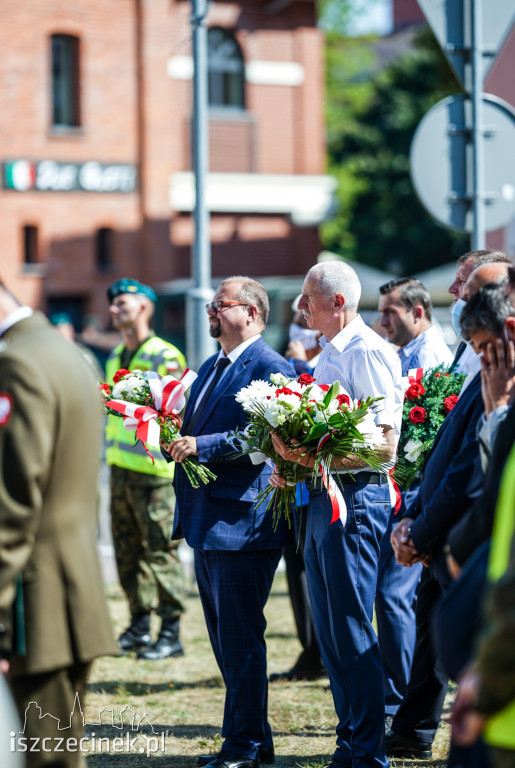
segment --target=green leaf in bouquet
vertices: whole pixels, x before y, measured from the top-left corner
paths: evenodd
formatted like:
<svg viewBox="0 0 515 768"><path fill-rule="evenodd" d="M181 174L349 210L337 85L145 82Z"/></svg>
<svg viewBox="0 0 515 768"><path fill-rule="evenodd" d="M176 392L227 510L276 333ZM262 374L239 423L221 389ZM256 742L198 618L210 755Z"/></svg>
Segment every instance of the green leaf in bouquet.
<svg viewBox="0 0 515 768"><path fill-rule="evenodd" d="M324 435L327 430L327 426L324 422L319 422L312 427L309 432L304 442L306 443L320 439Z"/></svg>
<svg viewBox="0 0 515 768"><path fill-rule="evenodd" d="M337 379L331 385L325 396L323 400L324 407L328 406L332 399L336 398L340 391L340 383Z"/></svg>

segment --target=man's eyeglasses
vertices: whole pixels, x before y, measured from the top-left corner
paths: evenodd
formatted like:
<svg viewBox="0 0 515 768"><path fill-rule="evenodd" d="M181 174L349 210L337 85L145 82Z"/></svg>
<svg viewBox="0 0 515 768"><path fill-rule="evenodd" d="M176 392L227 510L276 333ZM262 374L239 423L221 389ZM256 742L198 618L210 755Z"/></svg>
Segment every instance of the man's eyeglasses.
<svg viewBox="0 0 515 768"><path fill-rule="evenodd" d="M515 267L511 266L512 267L508 267L507 274L508 272L508 278L509 282L512 287L515 287Z"/></svg>
<svg viewBox="0 0 515 768"><path fill-rule="evenodd" d="M219 300L214 302L208 303L205 306L207 312L216 313L216 314L220 312L224 309L234 306L250 306L249 304L240 302L230 301L225 301Z"/></svg>

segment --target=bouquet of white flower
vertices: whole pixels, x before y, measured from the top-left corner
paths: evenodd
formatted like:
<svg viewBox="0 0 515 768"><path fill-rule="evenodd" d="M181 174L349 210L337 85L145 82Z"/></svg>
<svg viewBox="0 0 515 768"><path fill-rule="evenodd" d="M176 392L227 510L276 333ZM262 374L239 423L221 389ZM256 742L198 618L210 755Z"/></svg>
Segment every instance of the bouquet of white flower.
<svg viewBox="0 0 515 768"><path fill-rule="evenodd" d="M303 374L297 379L290 379L278 373L270 375L271 383L260 380L254 381L235 396L249 416L248 424L243 432L234 434L234 444L241 452L248 453L254 462L272 460L289 483L285 489L269 487L260 495L259 500L270 496L268 507L273 505L275 526L283 514L291 525L291 509L295 504L295 487L298 482L310 477L314 479L320 477L331 494L331 470L343 471L340 459L356 463L357 469L364 462L375 470L387 475L389 467L387 454L378 450L384 442L383 430L374 423L374 403L382 398L368 398L363 401L353 401L342 389L339 381L319 386L310 374ZM292 448L292 439L298 440L307 453L314 453L314 465L311 469L302 464L285 461L274 449L271 437L271 428Z"/></svg>
<svg viewBox="0 0 515 768"><path fill-rule="evenodd" d="M129 431L136 431L136 436L142 443L152 461L154 460L145 443L157 448L161 439L168 443L180 436L181 419L179 415L185 404L184 393L196 378L196 374L187 369L179 381L172 376L160 377L156 372L120 369L114 376L112 390L106 383L100 386L102 395L107 412L123 416L125 428ZM217 476L194 457L190 457L181 462L192 487L199 488L199 482L206 484Z"/></svg>

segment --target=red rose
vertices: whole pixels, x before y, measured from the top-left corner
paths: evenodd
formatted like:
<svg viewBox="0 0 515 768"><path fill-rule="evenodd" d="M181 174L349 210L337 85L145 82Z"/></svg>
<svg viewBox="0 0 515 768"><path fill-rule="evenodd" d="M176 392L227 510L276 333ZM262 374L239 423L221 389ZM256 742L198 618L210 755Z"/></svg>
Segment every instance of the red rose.
<svg viewBox="0 0 515 768"><path fill-rule="evenodd" d="M410 385L405 394L405 397L411 399L415 399L421 395L425 394L425 389L423 385L419 382L415 382Z"/></svg>
<svg viewBox="0 0 515 768"><path fill-rule="evenodd" d="M325 385L320 385L320 389L321 389L326 392L329 390L329 385L323 384Z"/></svg>
<svg viewBox="0 0 515 768"><path fill-rule="evenodd" d="M119 369L114 375L113 380L114 384L116 384L124 377L130 374L130 371L126 369Z"/></svg>
<svg viewBox="0 0 515 768"><path fill-rule="evenodd" d="M442 373L435 373L434 376L436 378L438 378L442 376Z"/></svg>
<svg viewBox="0 0 515 768"><path fill-rule="evenodd" d="M458 396L454 394L444 399L444 408L447 413L451 411L455 406L458 401Z"/></svg>
<svg viewBox="0 0 515 768"><path fill-rule="evenodd" d="M345 394L341 394L337 396L338 403L339 401L339 406L342 407L342 405L346 405L350 407L351 404L349 396Z"/></svg>
<svg viewBox="0 0 515 768"><path fill-rule="evenodd" d="M99 384L99 389L107 394L109 394L111 393L111 389L109 385L106 383L101 383L103 384Z"/></svg>
<svg viewBox="0 0 515 768"><path fill-rule="evenodd" d="M409 415L409 419L412 423L416 424L424 422L426 417L426 410L420 406L416 406L411 409Z"/></svg>
<svg viewBox="0 0 515 768"><path fill-rule="evenodd" d="M302 386L306 386L311 384L315 382L315 378L309 374L307 373L302 373L298 378L298 383Z"/></svg>

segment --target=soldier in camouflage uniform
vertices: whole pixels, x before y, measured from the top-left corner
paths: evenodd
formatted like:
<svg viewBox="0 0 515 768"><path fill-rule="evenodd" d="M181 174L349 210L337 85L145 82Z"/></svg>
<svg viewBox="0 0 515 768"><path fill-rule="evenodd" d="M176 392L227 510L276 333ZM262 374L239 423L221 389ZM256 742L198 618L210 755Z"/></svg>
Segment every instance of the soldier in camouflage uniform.
<svg viewBox="0 0 515 768"><path fill-rule="evenodd" d="M138 658L154 660L184 654L179 638L179 620L183 610L184 576L178 553L178 542L171 540L175 499L172 483L174 465L167 464L159 450L150 450L154 458L154 465L140 443L135 443L134 433L125 431L122 418L108 416L106 428L106 459L111 468L111 515L114 546L120 582L128 598L132 621L117 641L123 651L138 650ZM111 386L116 371L121 368L132 370L154 370L162 376L171 374L179 378L185 367L185 359L177 348L155 335L149 328L156 298L153 289L134 280L122 279L109 286L108 295L113 325L121 332L123 342L113 350L106 364L106 380ZM162 621L158 640L152 644L150 632L150 616L154 608Z"/></svg>

